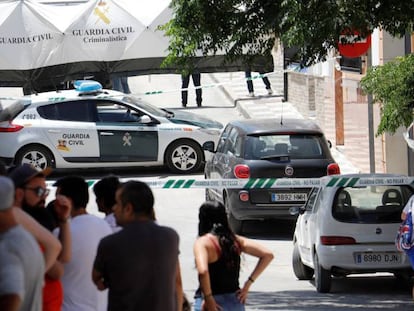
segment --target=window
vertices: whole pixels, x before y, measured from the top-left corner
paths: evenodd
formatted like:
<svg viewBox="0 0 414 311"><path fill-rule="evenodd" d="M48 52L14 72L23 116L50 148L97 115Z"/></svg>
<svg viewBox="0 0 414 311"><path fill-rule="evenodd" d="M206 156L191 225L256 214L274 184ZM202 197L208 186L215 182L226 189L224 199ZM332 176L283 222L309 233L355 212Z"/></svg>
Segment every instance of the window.
<svg viewBox="0 0 414 311"><path fill-rule="evenodd" d="M399 223L402 210L413 192L407 186L370 186L372 187L353 188L347 187L339 189L336 194L332 209L332 213L335 218L340 221L347 222L372 223Z"/></svg>
<svg viewBox="0 0 414 311"><path fill-rule="evenodd" d="M307 211L311 211L316 212L316 210L313 210L315 208L316 209L316 207L315 202L318 196L319 190L321 189L317 188L313 188L309 195L308 201L306 203L306 209Z"/></svg>
<svg viewBox="0 0 414 311"><path fill-rule="evenodd" d="M340 61L341 70L346 71L356 72L360 74L362 74L362 61L361 57L352 58L344 57L346 56L341 56Z"/></svg>
<svg viewBox="0 0 414 311"><path fill-rule="evenodd" d="M274 135L253 136L249 136L246 141L245 156L246 159L260 159L264 157L273 157L288 156L292 159L314 159L323 158L324 154L321 144L321 137L314 135L306 135L272 134Z"/></svg>
<svg viewBox="0 0 414 311"><path fill-rule="evenodd" d="M227 126L224 130L222 134L218 143L217 150L217 152L222 153L225 147L227 140L227 139L232 128L231 126Z"/></svg>
<svg viewBox="0 0 414 311"><path fill-rule="evenodd" d="M109 101L104 101L96 101L96 105L98 113L98 118L100 122L139 122L140 118L139 112L133 110L128 106L122 105L121 103Z"/></svg>
<svg viewBox="0 0 414 311"><path fill-rule="evenodd" d="M238 137L238 132L236 128L232 128L230 131L223 148L223 153L228 153L235 154L236 141Z"/></svg>
<svg viewBox="0 0 414 311"><path fill-rule="evenodd" d="M83 101L77 101L61 102L43 106L38 107L38 112L42 118L53 120L70 121L91 122L95 122L97 118L96 111L94 106L88 99Z"/></svg>

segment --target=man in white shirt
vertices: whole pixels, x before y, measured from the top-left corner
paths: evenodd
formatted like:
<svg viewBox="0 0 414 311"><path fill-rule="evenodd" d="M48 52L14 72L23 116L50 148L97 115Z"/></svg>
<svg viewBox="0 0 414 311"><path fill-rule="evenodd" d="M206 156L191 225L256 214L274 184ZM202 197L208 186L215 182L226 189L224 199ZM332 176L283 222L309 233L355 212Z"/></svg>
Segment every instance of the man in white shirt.
<svg viewBox="0 0 414 311"><path fill-rule="evenodd" d="M107 291L100 292L96 288L91 279L91 273L98 244L102 238L112 233L112 230L106 221L96 216L87 213L86 207L89 200L89 196L88 185L82 177L76 176L68 176L60 179L53 185L57 187L56 194L66 195L72 202L72 210L70 223L72 242L72 253L71 260L65 266L65 271L62 279L64 294L63 311L107 311Z"/></svg>

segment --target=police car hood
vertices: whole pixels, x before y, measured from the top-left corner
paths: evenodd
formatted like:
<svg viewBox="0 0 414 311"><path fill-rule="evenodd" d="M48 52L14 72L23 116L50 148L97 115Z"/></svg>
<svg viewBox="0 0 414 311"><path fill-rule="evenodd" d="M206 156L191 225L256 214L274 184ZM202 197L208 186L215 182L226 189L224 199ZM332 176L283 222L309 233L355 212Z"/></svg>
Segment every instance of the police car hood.
<svg viewBox="0 0 414 311"><path fill-rule="evenodd" d="M177 124L185 124L197 126L203 128L211 128L222 129L224 125L219 122L213 120L196 114L184 111L179 110L175 110L171 113L174 115L170 117L169 120L170 121Z"/></svg>

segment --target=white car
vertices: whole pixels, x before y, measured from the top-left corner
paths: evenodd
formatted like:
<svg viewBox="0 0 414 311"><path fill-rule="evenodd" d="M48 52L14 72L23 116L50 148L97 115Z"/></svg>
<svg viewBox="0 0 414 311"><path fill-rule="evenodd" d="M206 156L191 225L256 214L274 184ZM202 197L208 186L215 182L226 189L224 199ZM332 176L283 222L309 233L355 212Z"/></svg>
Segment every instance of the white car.
<svg viewBox="0 0 414 311"><path fill-rule="evenodd" d="M394 242L401 219L401 212L404 206L414 191L411 179L397 175L383 174L353 174L351 175L334 175L321 178L321 186L313 189L305 206L291 209L292 214L298 214L293 240L294 245L292 259L293 270L298 280L311 280L315 275L315 284L317 292L330 292L332 277L364 273L389 272L398 277L411 276L412 270L408 259L404 253L398 252Z"/></svg>
<svg viewBox="0 0 414 311"><path fill-rule="evenodd" d="M124 167L135 166L166 166L175 173L191 173L201 169L206 157L201 146L207 141L217 141L223 127L220 123L198 115L180 110L171 111L153 106L133 96L110 90L103 90L98 82L81 80L74 83L77 89L42 93L25 97L0 110L0 158L6 165L28 163L42 169L48 166L60 169L75 168Z"/></svg>

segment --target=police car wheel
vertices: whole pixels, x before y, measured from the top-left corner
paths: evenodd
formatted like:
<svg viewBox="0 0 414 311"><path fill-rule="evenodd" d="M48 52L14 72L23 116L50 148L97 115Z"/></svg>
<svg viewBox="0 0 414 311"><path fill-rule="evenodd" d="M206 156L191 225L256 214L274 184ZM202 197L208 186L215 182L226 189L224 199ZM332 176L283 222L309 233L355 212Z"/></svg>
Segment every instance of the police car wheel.
<svg viewBox="0 0 414 311"><path fill-rule="evenodd" d="M199 145L193 141L187 140L180 140L173 143L167 148L166 155L166 163L168 167L172 172L177 173L192 173L198 171L201 167L203 160L203 154L201 149Z"/></svg>
<svg viewBox="0 0 414 311"><path fill-rule="evenodd" d="M54 159L50 151L46 147L35 145L31 145L33 146L28 146L24 148L19 151L16 157L16 165L29 164L33 166L38 169L44 169L47 167L54 167Z"/></svg>

